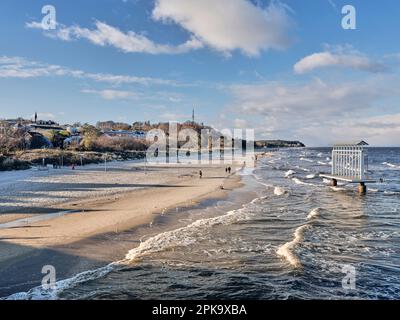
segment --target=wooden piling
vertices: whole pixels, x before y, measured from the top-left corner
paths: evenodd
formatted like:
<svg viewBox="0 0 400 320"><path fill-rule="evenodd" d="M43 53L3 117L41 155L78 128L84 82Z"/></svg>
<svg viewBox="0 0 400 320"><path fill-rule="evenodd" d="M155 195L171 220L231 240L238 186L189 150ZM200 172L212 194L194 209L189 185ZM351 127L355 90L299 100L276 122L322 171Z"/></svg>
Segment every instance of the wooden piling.
<svg viewBox="0 0 400 320"><path fill-rule="evenodd" d="M359 183L358 189L360 194L366 194L367 192L367 187L365 183L364 182L360 182L362 183Z"/></svg>

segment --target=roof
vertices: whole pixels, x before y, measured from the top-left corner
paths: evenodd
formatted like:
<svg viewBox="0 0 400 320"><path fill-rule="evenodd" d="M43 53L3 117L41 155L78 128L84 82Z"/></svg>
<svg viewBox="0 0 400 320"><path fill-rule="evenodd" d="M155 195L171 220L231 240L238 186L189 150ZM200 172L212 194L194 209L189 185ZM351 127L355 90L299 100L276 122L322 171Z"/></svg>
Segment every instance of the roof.
<svg viewBox="0 0 400 320"><path fill-rule="evenodd" d="M362 141L349 142L345 143L338 143L334 144L334 147L341 147L358 146L366 146L370 145L366 142L362 140Z"/></svg>

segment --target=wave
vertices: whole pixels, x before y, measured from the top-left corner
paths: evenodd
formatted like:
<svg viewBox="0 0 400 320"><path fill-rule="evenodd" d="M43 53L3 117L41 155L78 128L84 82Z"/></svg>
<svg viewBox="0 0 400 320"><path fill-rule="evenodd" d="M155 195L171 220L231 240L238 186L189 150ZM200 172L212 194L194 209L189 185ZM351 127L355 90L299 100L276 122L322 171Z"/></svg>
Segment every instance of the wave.
<svg viewBox="0 0 400 320"><path fill-rule="evenodd" d="M388 162L383 162L382 164L392 168L399 169L400 169L400 165L393 164Z"/></svg>
<svg viewBox="0 0 400 320"><path fill-rule="evenodd" d="M287 178L297 173L293 170L290 170L285 173L285 177Z"/></svg>
<svg viewBox="0 0 400 320"><path fill-rule="evenodd" d="M258 176L253 172L253 174L252 175L256 182L262 185L267 188L269 188L273 187L273 185L263 182L263 179L262 178Z"/></svg>
<svg viewBox="0 0 400 320"><path fill-rule="evenodd" d="M400 193L400 192L393 191L389 191L387 190L383 192L385 193L383 194L388 195L399 195Z"/></svg>
<svg viewBox="0 0 400 320"><path fill-rule="evenodd" d="M325 162L319 161L318 160L318 164L325 166L328 166L329 164Z"/></svg>
<svg viewBox="0 0 400 320"><path fill-rule="evenodd" d="M306 178L309 179L313 179L317 176L314 174L309 174L311 175L307 175Z"/></svg>
<svg viewBox="0 0 400 320"><path fill-rule="evenodd" d="M285 258L293 267L297 268L301 267L301 262L298 256L293 252L297 245L302 242L304 238L304 231L310 227L310 222L307 223L301 226L296 229L294 233L294 239L291 241L286 243L280 247L279 247L277 251L277 255ZM321 212L321 208L316 208L311 210L306 219L308 220L312 220L320 216Z"/></svg>
<svg viewBox="0 0 400 320"><path fill-rule="evenodd" d="M244 205L239 209L229 211L224 215L212 218L200 219L187 226L170 231L164 232L155 236L151 237L144 241L137 247L129 251L126 255L124 259L111 263L106 266L97 269L85 271L67 279L56 282L54 290L46 290L39 286L25 292L16 293L0 300L56 300L62 292L83 283L101 278L112 272L117 268L129 264L146 255L163 251L171 247L180 246L187 246L197 242L200 229L205 229L222 224L226 225L249 219L254 213L248 210L249 205L250 206L265 198L263 197L257 197L250 202Z"/></svg>
<svg viewBox="0 0 400 320"><path fill-rule="evenodd" d="M56 300L61 292L67 289L72 288L78 284L97 279L105 276L111 272L118 266L118 262L114 262L106 266L98 269L85 271L71 278L70 278L56 282L54 290L46 290L41 286L36 287L32 289L27 292L22 292L13 294L5 298L1 298L0 300Z"/></svg>
<svg viewBox="0 0 400 320"><path fill-rule="evenodd" d="M346 189L341 187L337 187L332 186L330 187L331 189L332 190L337 192L338 191L345 191Z"/></svg>
<svg viewBox="0 0 400 320"><path fill-rule="evenodd" d="M274 192L275 195L280 196L281 196L287 193L287 192L284 188L280 187L275 187Z"/></svg>
<svg viewBox="0 0 400 320"><path fill-rule="evenodd" d="M305 172L309 172L312 170L309 170L309 169L298 166L295 167Z"/></svg>
<svg viewBox="0 0 400 320"><path fill-rule="evenodd" d="M315 218L319 217L320 213L321 213L321 209L320 208L317 208L313 209L309 214L308 213L307 220L311 220Z"/></svg>
<svg viewBox="0 0 400 320"><path fill-rule="evenodd" d="M300 260L293 251L298 244L304 239L304 235L303 237L304 232L308 227L308 225L303 225L301 226L295 230L294 235L294 239L291 241L286 243L280 247L277 251L277 255L280 256L284 257L293 267L297 268L301 267L301 262Z"/></svg>
<svg viewBox="0 0 400 320"><path fill-rule="evenodd" d="M307 158L301 157L300 160L312 163L315 161Z"/></svg>
<svg viewBox="0 0 400 320"><path fill-rule="evenodd" d="M301 179L296 178L292 178L293 181L297 184L302 185L317 186L316 184L308 183L305 182L300 180Z"/></svg>

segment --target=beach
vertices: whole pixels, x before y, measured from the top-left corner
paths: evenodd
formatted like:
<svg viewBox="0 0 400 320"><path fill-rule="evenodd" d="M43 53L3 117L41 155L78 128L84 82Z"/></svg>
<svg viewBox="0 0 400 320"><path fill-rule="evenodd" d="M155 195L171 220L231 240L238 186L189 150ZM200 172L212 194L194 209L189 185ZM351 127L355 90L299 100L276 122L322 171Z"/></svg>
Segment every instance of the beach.
<svg viewBox="0 0 400 320"><path fill-rule="evenodd" d="M399 266L399 152L399 148L370 148L369 170L380 182L370 186L366 195L360 195L354 185L341 183L334 188L318 174L330 171L331 148L279 149L259 158L255 168L234 167L233 174L226 174L225 166L167 165L143 167L143 163L125 162L110 165L108 174L101 166L87 167L81 171L23 172L28 177L13 181L13 191L3 204L13 210L20 203L23 219L16 219L18 212L2 213L3 221L0 225L1 249L0 276L0 296L15 299L119 300L130 299L222 300L227 299L396 299L400 296L398 276ZM54 266L57 273L55 290L44 290L41 286L43 265ZM53 182L53 192L74 194L74 199L57 203L48 193ZM58 209L58 216L48 213L33 214L26 211L36 208ZM356 290L343 284L348 272L355 275ZM17 202L21 194L37 199L29 204ZM42 181L40 194L37 189L35 181ZM203 179L199 178L199 170L203 170Z"/></svg>
<svg viewBox="0 0 400 320"><path fill-rule="evenodd" d="M63 279L89 269L101 267L111 262L123 258L127 252L140 244L140 239L134 236L135 229L145 226L149 231L155 218L175 208L189 207L194 206L206 200L224 198L229 191L241 185L239 176L225 173L226 165L221 164L201 166L194 164L145 166L142 162L110 163L106 172L104 166L92 165L74 170L68 169L40 172L36 171L5 173L0 176L0 188L2 188L0 226L0 297L21 291L26 291L39 284L43 276L41 272L44 265L56 265L58 279ZM200 169L203 173L203 178L198 177ZM234 171L240 167L233 166Z"/></svg>

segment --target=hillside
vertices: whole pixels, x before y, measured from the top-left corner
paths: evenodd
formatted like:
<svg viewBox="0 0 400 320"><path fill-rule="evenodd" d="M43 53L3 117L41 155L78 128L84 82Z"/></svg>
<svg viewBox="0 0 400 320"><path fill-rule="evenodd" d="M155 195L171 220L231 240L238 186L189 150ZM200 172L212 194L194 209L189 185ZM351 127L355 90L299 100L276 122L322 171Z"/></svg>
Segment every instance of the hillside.
<svg viewBox="0 0 400 320"><path fill-rule="evenodd" d="M301 147L305 147L305 146L302 142L298 141L275 140L274 140L259 140L255 141L255 147L256 149L261 148L284 148Z"/></svg>

